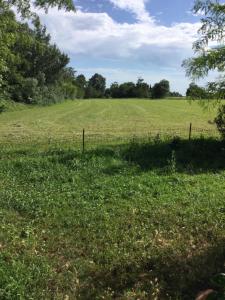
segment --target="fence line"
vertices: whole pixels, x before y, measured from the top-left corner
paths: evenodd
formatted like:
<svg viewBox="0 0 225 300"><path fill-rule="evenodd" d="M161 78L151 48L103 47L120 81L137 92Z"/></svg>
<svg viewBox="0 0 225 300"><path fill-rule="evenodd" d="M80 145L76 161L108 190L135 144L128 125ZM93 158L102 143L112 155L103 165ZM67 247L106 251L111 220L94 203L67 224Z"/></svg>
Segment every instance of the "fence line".
<svg viewBox="0 0 225 300"><path fill-rule="evenodd" d="M174 137L178 137L191 140L192 138L201 137L214 137L218 139L219 135L216 128L208 129L196 128L191 122L189 126L185 132L184 128L180 128L154 129L148 132L135 132L131 133L115 132L111 133L93 132L84 129L80 131L80 133L75 132L73 135L71 132L60 132L60 135L56 135L45 137L26 135L20 136L17 131L17 134L2 135L0 131L0 147L10 147L19 146L24 147L29 146L38 147L61 146L72 146L84 152L86 149L103 145L109 145L124 144L133 141L142 142L146 142L154 138L170 139Z"/></svg>

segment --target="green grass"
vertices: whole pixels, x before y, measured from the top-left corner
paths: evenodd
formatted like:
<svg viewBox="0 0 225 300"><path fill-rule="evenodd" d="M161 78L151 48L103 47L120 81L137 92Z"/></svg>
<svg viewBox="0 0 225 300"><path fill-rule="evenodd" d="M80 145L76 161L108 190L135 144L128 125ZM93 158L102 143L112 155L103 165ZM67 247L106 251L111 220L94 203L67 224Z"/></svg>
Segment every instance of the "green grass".
<svg viewBox="0 0 225 300"><path fill-rule="evenodd" d="M199 290L211 286L210 279L214 274L223 271L225 256L224 247L225 225L225 162L224 145L219 141L211 139L201 139L188 142L184 140L164 141L157 140L142 144L131 143L127 145L89 150L83 155L77 151L64 145L52 148L48 144L45 150L23 147L1 150L0 157L0 180L1 184L0 197L0 299L161 299L193 299Z"/></svg>
<svg viewBox="0 0 225 300"><path fill-rule="evenodd" d="M224 271L225 251L225 145L218 138L195 138L191 141L184 139L159 138L145 139L140 143L133 141L128 143L100 146L101 138L112 135L121 136L122 140L135 134L143 135L154 129L164 131L179 128L185 137L189 122L196 128L215 128L207 122L214 118L215 111L205 112L195 103L191 105L183 101L111 100L84 100L64 103L49 107L36 107L4 112L0 116L1 140L9 143L1 143L0 152L0 300L35 299L156 299L187 300L193 299L200 290L214 287L210 280L214 274ZM83 128L94 135L99 135L99 147L88 148L83 155L70 138L79 133ZM40 144L28 142L33 139L40 140ZM49 137L57 142L48 141ZM68 141L64 142L64 136Z"/></svg>
<svg viewBox="0 0 225 300"><path fill-rule="evenodd" d="M201 130L206 130L215 131L215 125L209 123L214 120L215 114L215 110L205 111L196 103L192 102L191 104L183 100L128 100L84 100L70 101L47 107L35 107L31 109L24 106L22 110L3 113L0 116L0 139L12 142L19 139L28 138L39 140L48 138L55 139L68 138L75 138L80 135L83 128L85 128L87 134L103 137L107 137L111 136L118 137L137 135L155 134L160 131L167 133L174 131L181 135L187 136L190 122L193 122L193 132Z"/></svg>

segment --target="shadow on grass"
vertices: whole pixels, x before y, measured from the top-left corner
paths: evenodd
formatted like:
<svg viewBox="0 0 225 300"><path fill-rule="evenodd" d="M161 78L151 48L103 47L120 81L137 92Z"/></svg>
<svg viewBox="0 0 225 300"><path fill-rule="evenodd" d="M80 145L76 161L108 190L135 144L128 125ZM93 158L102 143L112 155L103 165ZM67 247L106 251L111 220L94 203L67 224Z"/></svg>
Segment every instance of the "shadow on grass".
<svg viewBox="0 0 225 300"><path fill-rule="evenodd" d="M224 246L225 240L220 240L211 247L195 255L191 253L188 256L186 252L181 256L167 252L146 261L140 263L123 265L124 264L119 265L110 271L102 271L91 274L93 289L99 294L108 288L114 291L114 296L116 299L122 297L129 290L144 292L148 295L143 299L155 299L152 294L157 289L157 283L159 283L160 288L157 299L179 299L186 300L195 299L196 295L202 290L209 288L216 288L211 284L211 280L214 275L224 271L225 251ZM80 290L81 294L87 292Z"/></svg>
<svg viewBox="0 0 225 300"><path fill-rule="evenodd" d="M115 158L121 160L121 170L120 166L108 165L105 171L106 175L114 175L124 169L124 162L127 166L126 171L128 166L137 166L141 172L142 171L154 170L158 172L165 172L169 173L174 172L197 174L221 171L225 169L225 142L217 139L209 138L197 138L190 141L178 138L174 138L169 140L155 139L138 142L133 141L127 144L112 146L101 146L95 149L87 150L83 155L81 152L70 149L71 150L53 150L48 152L48 154L55 155L60 162L67 165L75 158L86 160L88 160L94 156L110 159Z"/></svg>
<svg viewBox="0 0 225 300"><path fill-rule="evenodd" d="M183 173L198 174L210 172L217 172L225 169L225 142L217 139L209 138L197 138L190 141L178 138L174 138L169 140L154 139L147 141L137 142L133 141L127 144L112 146L101 146L96 149L88 150L83 154L80 152L72 149L68 150L60 150L54 149L48 152L47 155L54 155L58 161L64 164L69 165L71 161L75 158L83 159L85 162L94 156L108 158L116 158L131 166L138 166L139 170L143 171L154 170L160 172L178 172ZM121 171L120 170L119 166L109 165L105 171L106 174L111 175ZM124 163L120 166L124 169Z"/></svg>
<svg viewBox="0 0 225 300"><path fill-rule="evenodd" d="M80 151L73 148L66 149L57 147L44 150L39 153L19 150L21 152L15 151L10 153L10 157L27 156L47 156L54 161L61 163L69 167L74 159L86 162L90 160L94 157L108 159L109 162L105 171L106 174L113 175L124 170L126 171L134 166L138 167L135 172L139 171L147 171L152 170L164 173L178 172L183 173L198 174L210 172L217 172L225 170L225 142L217 139L209 138L196 138L190 141L177 138L162 140L156 138L148 141L133 141L127 144L111 146L100 146L97 148L87 150L83 155ZM117 164L116 166L110 163L110 160L115 158L120 161L121 165ZM6 158L4 154L2 158Z"/></svg>
<svg viewBox="0 0 225 300"><path fill-rule="evenodd" d="M225 143L219 140L211 139L195 139L191 141L174 138L173 140L167 141L151 141L147 143L132 143L122 150L122 157L129 162L136 164L144 171L151 170L164 170L180 172L195 173L217 172L225 169Z"/></svg>

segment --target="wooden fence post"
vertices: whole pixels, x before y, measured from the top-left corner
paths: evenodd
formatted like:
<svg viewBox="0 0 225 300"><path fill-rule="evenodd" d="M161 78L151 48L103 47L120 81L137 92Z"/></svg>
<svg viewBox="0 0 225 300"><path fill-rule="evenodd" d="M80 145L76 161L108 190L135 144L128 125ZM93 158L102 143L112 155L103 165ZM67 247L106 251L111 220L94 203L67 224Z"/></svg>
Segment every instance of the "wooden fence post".
<svg viewBox="0 0 225 300"><path fill-rule="evenodd" d="M189 132L189 142L191 140L192 134L192 123L190 123Z"/></svg>
<svg viewBox="0 0 225 300"><path fill-rule="evenodd" d="M85 129L83 129L82 138L82 153L86 152L85 151Z"/></svg>

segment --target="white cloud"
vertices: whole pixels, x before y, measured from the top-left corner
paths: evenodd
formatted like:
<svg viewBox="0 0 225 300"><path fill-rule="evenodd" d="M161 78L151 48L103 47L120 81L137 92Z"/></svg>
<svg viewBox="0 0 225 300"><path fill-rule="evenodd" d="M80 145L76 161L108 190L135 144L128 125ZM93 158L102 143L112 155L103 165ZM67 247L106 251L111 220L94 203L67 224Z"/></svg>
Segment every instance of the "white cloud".
<svg viewBox="0 0 225 300"><path fill-rule="evenodd" d="M153 20L150 16L148 12L146 10L145 3L149 0L108 0L115 6L121 9L127 10L134 14L137 18L138 20L146 22L153 22Z"/></svg>
<svg viewBox="0 0 225 300"><path fill-rule="evenodd" d="M147 74L147 67L156 77L167 78L171 77L176 78L176 69L181 73L180 65L183 59L192 55L192 43L196 38L197 30L200 24L183 23L173 24L170 26L163 26L155 22L145 10L145 0L109 0L122 9L126 9L136 14L138 21L132 24L124 23L119 23L114 20L106 13L99 13L85 12L78 9L77 13L60 11L56 9L50 9L47 15L42 11L39 12L40 17L50 33L54 42L75 61L82 56L83 62L91 62L93 66L95 62L99 62L98 68L110 68L115 69L119 66L126 69L123 74L125 74L127 65L132 66L133 69L143 69L143 74ZM120 74L117 71L113 74Z"/></svg>
<svg viewBox="0 0 225 300"><path fill-rule="evenodd" d="M47 25L48 30L51 34L54 41L58 44L60 48L75 55L78 54L86 54L92 56L99 56L107 58L129 58L138 55L139 50L143 53L144 48L152 53L156 47L156 54L161 49L166 52L179 50L183 51L191 48L192 43L195 39L197 30L199 26L198 24L182 23L174 24L170 27L159 25L155 23L147 23L143 22L131 24L115 22L107 13L97 13L83 12L79 10L76 14L56 10L52 9L46 16L43 11L39 13L43 22Z"/></svg>

